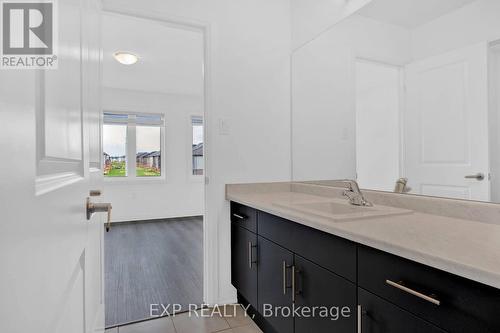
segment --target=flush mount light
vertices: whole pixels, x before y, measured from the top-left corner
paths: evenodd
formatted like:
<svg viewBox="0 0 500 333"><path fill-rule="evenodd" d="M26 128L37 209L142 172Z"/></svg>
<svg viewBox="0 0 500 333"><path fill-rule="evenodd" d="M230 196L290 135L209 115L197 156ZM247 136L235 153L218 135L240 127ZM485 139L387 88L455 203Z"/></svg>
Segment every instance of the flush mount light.
<svg viewBox="0 0 500 333"><path fill-rule="evenodd" d="M132 53L128 52L118 51L113 54L115 60L122 64L127 65L132 65L138 62L139 58L138 56Z"/></svg>

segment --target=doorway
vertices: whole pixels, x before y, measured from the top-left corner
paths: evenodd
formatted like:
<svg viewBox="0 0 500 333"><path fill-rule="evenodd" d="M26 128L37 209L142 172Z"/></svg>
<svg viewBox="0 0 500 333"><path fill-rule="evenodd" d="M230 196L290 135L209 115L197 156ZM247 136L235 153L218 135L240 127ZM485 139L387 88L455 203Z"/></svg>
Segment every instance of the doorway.
<svg viewBox="0 0 500 333"><path fill-rule="evenodd" d="M383 63L367 60L357 59L355 64L356 100L356 159L357 181L366 188L374 188L387 191L392 191L396 180L401 176L400 148L401 144L400 120L401 110L401 68Z"/></svg>
<svg viewBox="0 0 500 333"><path fill-rule="evenodd" d="M107 199L113 203L113 222L110 232L105 235L105 281L106 327L113 327L185 311L203 304L203 242L205 174L204 95L204 37L202 32L192 28L105 11L103 15L102 44L103 48L102 89L101 93L103 132L102 138L104 191Z"/></svg>

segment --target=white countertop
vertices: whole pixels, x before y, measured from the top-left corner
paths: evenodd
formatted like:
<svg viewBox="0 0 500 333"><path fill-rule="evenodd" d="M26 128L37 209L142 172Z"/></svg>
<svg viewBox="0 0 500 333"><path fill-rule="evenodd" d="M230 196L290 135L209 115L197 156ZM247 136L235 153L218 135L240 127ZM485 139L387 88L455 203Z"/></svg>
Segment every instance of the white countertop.
<svg viewBox="0 0 500 333"><path fill-rule="evenodd" d="M409 214L369 218L340 222L336 222L326 218L312 214L308 214L276 204L278 202L296 202L324 200L326 196L293 191L285 186L275 186L272 190L266 191L262 185L256 184L256 191L252 191L251 184L246 185L228 185L226 191L226 199L234 201L257 209L352 241L378 249L448 272L495 287L500 289L500 225L464 219L433 215L415 211ZM244 191L236 186L246 186Z"/></svg>

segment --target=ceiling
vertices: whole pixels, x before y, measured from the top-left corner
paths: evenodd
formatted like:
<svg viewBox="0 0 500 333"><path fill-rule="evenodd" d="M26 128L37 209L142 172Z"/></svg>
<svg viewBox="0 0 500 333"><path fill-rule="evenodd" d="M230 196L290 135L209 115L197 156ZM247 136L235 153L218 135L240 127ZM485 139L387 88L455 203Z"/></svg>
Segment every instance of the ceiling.
<svg viewBox="0 0 500 333"><path fill-rule="evenodd" d="M411 29L417 27L433 20L445 14L458 9L477 0L374 0L357 12L363 16L372 18L377 20Z"/></svg>
<svg viewBox="0 0 500 333"><path fill-rule="evenodd" d="M201 33L167 26L158 22L133 18L119 15L105 14L103 18L103 47L104 51L103 74L103 83L105 87L173 94L194 95L201 95L203 90L203 37ZM117 51L126 51L136 54L140 57L139 62L134 65L128 66L118 63L113 57L113 53Z"/></svg>

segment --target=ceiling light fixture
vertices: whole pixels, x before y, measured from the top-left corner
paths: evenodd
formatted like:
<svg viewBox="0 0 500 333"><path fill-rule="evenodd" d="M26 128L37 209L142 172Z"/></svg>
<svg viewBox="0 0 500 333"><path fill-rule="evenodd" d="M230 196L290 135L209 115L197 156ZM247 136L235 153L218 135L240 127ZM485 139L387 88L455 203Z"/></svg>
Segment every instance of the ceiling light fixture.
<svg viewBox="0 0 500 333"><path fill-rule="evenodd" d="M113 55L115 59L115 60L124 65L132 65L138 62L139 58L138 56L132 53L128 52L117 51Z"/></svg>

